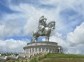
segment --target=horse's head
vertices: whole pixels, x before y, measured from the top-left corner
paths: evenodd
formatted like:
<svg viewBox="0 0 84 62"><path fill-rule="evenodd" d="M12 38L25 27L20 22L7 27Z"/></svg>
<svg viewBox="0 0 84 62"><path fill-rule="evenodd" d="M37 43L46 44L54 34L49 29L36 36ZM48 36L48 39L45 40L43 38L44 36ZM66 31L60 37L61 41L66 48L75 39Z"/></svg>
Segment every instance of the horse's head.
<svg viewBox="0 0 84 62"><path fill-rule="evenodd" d="M55 21L50 21L52 22L48 23L48 25L47 25L51 30L55 29Z"/></svg>

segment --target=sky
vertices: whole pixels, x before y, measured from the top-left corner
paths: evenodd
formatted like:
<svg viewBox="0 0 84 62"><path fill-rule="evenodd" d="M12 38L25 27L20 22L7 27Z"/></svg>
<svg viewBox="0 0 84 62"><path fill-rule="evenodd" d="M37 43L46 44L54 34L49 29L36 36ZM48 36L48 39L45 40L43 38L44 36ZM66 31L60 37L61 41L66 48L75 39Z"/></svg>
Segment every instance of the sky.
<svg viewBox="0 0 84 62"><path fill-rule="evenodd" d="M64 51L64 53L77 54L84 54L84 37L83 39L84 35L84 4L84 0L0 0L0 52L23 52L23 47L26 46L27 43L31 42L32 34L33 31L37 30L39 18L42 16L45 16L47 19L47 23L51 21L55 21L56 23L56 29L53 31L51 36L50 39L51 42L56 42L63 47ZM42 40L45 40L45 38L42 38Z"/></svg>

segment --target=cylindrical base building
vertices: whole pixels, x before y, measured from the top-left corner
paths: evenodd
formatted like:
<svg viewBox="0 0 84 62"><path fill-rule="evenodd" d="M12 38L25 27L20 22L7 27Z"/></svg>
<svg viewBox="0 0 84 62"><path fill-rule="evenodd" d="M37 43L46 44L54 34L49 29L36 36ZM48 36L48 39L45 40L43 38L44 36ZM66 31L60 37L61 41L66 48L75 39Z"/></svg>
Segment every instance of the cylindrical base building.
<svg viewBox="0 0 84 62"><path fill-rule="evenodd" d="M27 46L26 46L23 48L25 52L26 56L31 57L29 56L33 56L40 53L62 53L63 51L62 52L62 47L61 46L57 46L59 45L55 42L34 42L32 43L28 43Z"/></svg>

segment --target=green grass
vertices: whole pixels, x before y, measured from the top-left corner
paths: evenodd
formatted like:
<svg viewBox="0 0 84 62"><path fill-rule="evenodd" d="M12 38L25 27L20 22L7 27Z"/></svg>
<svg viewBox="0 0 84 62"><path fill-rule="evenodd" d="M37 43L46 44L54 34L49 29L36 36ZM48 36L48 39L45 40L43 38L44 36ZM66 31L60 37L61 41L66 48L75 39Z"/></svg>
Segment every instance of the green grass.
<svg viewBox="0 0 84 62"><path fill-rule="evenodd" d="M50 55L50 53L46 55L46 58L84 58L84 55L80 55L72 54L59 54L51 53Z"/></svg>
<svg viewBox="0 0 84 62"><path fill-rule="evenodd" d="M47 54L45 59L44 59L39 62L84 62L84 55L80 55L70 54L56 54L54 53L50 54L51 53Z"/></svg>
<svg viewBox="0 0 84 62"><path fill-rule="evenodd" d="M82 58L78 59L80 58L47 58L39 62L84 62L84 59Z"/></svg>
<svg viewBox="0 0 84 62"><path fill-rule="evenodd" d="M80 55L70 54L59 54L53 53L49 53L47 54L43 54L37 55L33 57L30 59L23 59L25 60L21 59L14 61L16 62L84 62L84 55ZM14 62L12 61L7 61L10 62Z"/></svg>

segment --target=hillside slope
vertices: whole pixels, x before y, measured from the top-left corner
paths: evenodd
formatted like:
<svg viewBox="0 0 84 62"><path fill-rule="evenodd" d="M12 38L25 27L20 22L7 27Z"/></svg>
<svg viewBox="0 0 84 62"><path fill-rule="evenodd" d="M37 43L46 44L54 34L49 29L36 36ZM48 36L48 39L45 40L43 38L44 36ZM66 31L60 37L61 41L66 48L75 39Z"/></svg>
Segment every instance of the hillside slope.
<svg viewBox="0 0 84 62"><path fill-rule="evenodd" d="M68 54L58 54L52 53L54 54L47 54L45 58L39 61L42 62L84 62L84 55L80 55Z"/></svg>

